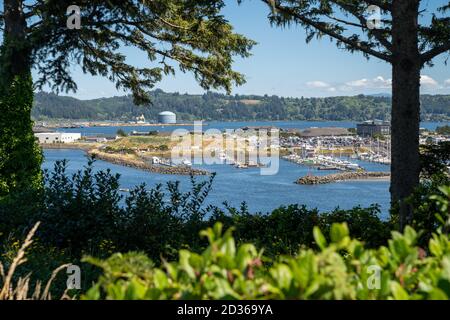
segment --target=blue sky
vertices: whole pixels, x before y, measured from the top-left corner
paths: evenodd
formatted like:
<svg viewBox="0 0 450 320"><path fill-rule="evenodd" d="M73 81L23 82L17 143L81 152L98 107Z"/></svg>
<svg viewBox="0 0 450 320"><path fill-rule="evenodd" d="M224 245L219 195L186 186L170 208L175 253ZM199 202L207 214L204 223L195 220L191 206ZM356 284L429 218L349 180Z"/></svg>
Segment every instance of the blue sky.
<svg viewBox="0 0 450 320"><path fill-rule="evenodd" d="M258 0L248 0L238 7L235 0L229 0L223 13L235 28L235 31L257 41L258 45L254 47L251 58L244 59L236 59L234 66L236 70L244 74L247 80L246 84L233 90L233 94L263 94L298 97L315 97L345 95L386 93L390 92L391 69L388 64L374 58L367 61L360 53L353 54L340 50L326 38L320 41L314 40L308 44L305 43L305 34L302 28L294 26L288 29L271 27L267 19L269 9ZM116 90L114 85L105 79L82 74L78 67L74 67L74 77L80 86L78 92L70 95L82 99L87 99L127 94ZM431 68L427 67L422 72L422 93L450 94L450 65L445 65L444 60L450 56L446 54L435 60L435 66ZM155 87L172 92L200 94L205 92L195 81L191 75L178 72L175 77L167 77ZM129 60L134 64L146 64L145 57L131 50L125 49Z"/></svg>

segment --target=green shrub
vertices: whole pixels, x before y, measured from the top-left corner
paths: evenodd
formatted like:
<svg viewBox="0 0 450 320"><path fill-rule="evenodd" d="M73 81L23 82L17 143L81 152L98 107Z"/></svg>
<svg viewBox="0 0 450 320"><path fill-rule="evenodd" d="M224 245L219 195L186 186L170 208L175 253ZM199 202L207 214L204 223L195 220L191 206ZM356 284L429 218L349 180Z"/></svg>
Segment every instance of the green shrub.
<svg viewBox="0 0 450 320"><path fill-rule="evenodd" d="M180 250L178 262L165 262L157 269L145 255L136 253L116 254L105 260L89 258L85 260L103 269L103 274L90 290L82 297L86 299L346 299L450 299L450 241L448 236L439 231L435 233L429 243L429 255L421 248L415 245L419 234L408 226L403 234L394 231L387 246L382 246L377 249L366 249L361 241L349 238L349 231L346 224L332 224L329 244L319 228L314 227L314 238L320 250L301 249L296 256L286 256L267 262L261 251L251 244L236 245L231 228L222 234L222 225L218 223L200 234L208 238L209 246L199 254L186 250Z"/></svg>
<svg viewBox="0 0 450 320"><path fill-rule="evenodd" d="M122 129L118 129L116 133L118 135L116 136L122 137L126 137L129 135Z"/></svg>

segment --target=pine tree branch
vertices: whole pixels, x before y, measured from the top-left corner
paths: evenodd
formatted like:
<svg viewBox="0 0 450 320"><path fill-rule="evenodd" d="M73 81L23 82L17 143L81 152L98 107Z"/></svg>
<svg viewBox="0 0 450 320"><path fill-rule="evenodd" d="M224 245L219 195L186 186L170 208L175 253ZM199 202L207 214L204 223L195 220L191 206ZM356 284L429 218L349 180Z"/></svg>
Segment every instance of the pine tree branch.
<svg viewBox="0 0 450 320"><path fill-rule="evenodd" d="M374 36L374 38L380 42L380 44L384 46L387 50L392 51L392 45L390 41L386 38L381 29L369 29L368 24L368 20L360 13L358 11L356 7L349 5L344 2L337 0L339 1L330 1L340 7L344 10L348 12L352 15L359 20L361 29L369 34Z"/></svg>
<svg viewBox="0 0 450 320"><path fill-rule="evenodd" d="M384 61L391 63L392 59L391 55L372 49L371 47L358 41L354 40L342 35L335 31L327 27L327 23L323 22L317 21L295 11L290 8L282 6L276 3L269 0L261 0L273 7L279 12L293 17L302 23L306 25L314 28L322 33L343 43L347 45L350 49L358 51L378 58Z"/></svg>
<svg viewBox="0 0 450 320"><path fill-rule="evenodd" d="M368 5L375 5L381 8L382 10L391 12L392 10L392 6L391 2L387 1L379 0L361 0Z"/></svg>
<svg viewBox="0 0 450 320"><path fill-rule="evenodd" d="M448 51L450 51L450 41L440 46L434 48L422 54L421 57L422 64L424 64L431 61L434 58L439 55Z"/></svg>

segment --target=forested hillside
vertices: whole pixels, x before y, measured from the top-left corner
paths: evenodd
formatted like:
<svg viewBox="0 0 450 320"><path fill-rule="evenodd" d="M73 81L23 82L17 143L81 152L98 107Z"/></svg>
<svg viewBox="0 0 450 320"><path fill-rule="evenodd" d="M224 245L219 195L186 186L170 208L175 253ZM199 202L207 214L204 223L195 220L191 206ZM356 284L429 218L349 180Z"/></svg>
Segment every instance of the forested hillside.
<svg viewBox="0 0 450 320"><path fill-rule="evenodd" d="M176 112L180 120L238 120L242 121L255 120L349 120L358 121L370 119L390 120L390 98L381 96L362 96L319 98L287 98L275 96L248 96L238 95L232 96L209 92L203 95L193 95L174 93L168 93L156 89L152 94L152 105L146 107L134 105L130 96L115 97L90 100L79 100L69 97L64 97L42 92L36 94L33 112L33 117L40 120L51 119L125 120L131 120L135 117L142 114L150 121L156 118L157 114L165 109ZM422 120L439 120L450 119L450 95L422 95Z"/></svg>

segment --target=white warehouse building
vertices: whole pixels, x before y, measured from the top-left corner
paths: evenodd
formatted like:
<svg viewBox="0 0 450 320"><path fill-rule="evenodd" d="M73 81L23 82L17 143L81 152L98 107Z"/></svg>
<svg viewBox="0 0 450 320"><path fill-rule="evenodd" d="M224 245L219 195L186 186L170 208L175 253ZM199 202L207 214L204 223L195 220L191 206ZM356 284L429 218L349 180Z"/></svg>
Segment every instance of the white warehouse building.
<svg viewBox="0 0 450 320"><path fill-rule="evenodd" d="M176 114L172 112L168 111L164 111L158 114L158 123L165 124L176 124Z"/></svg>
<svg viewBox="0 0 450 320"><path fill-rule="evenodd" d="M35 137L38 138L40 144L44 144L63 143L72 143L80 139L81 139L81 133L67 133L53 132L49 132L47 133L35 133Z"/></svg>

